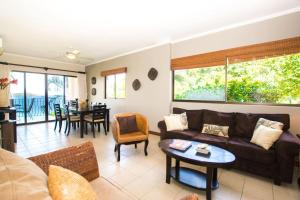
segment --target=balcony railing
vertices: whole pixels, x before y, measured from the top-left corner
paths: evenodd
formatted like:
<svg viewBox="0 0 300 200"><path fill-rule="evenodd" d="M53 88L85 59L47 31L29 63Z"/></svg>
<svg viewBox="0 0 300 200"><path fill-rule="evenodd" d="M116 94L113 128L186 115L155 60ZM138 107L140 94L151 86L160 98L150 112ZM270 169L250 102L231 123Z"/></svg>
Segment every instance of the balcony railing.
<svg viewBox="0 0 300 200"><path fill-rule="evenodd" d="M46 106L45 101L45 97L43 96L28 96L27 94L26 103L26 110L24 103L25 103L24 98L24 96L14 96L11 100L11 105L16 108L17 112L17 120L20 124L25 122L24 117L25 119L25 112L27 113L27 117L28 121L43 121L45 120ZM54 116L54 104L57 103L63 105L64 101L63 95L56 95L54 96L49 96L48 99L48 115L50 116Z"/></svg>

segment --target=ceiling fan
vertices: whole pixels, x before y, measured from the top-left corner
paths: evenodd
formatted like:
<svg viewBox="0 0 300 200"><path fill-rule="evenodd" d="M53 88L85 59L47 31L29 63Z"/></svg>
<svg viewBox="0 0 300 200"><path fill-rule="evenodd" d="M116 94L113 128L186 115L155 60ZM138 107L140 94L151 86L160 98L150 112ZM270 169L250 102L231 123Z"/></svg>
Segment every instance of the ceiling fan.
<svg viewBox="0 0 300 200"><path fill-rule="evenodd" d="M79 50L70 48L70 49L63 53L58 57L58 59L62 59L66 61L66 60L68 61L72 61L76 63L87 63L93 61L93 59L92 58L84 57L80 55L80 51Z"/></svg>

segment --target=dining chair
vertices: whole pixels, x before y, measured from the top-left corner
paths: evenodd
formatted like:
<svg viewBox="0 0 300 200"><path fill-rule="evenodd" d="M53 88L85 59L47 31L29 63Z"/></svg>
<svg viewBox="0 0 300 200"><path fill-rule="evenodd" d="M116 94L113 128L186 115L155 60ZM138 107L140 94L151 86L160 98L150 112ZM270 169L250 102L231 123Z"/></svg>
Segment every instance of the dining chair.
<svg viewBox="0 0 300 200"><path fill-rule="evenodd" d="M92 124L91 125L92 130L93 134L93 137L95 137L95 126L97 123L98 127L98 132L100 132L100 124L103 124L105 135L107 135L106 122L106 105L96 105L98 106L93 106L93 110L91 115L88 115L84 117L84 119L86 127L86 133L87 135L88 123Z"/></svg>
<svg viewBox="0 0 300 200"><path fill-rule="evenodd" d="M62 113L61 109L60 104L54 104L55 121L55 125L54 130L56 130L57 124L58 122L59 124L59 132L61 131L62 123L63 120L66 120L66 118Z"/></svg>
<svg viewBox="0 0 300 200"><path fill-rule="evenodd" d="M76 124L79 125L80 120L80 116L74 115L70 115L69 109L69 105L66 104L65 107L65 113L66 121L66 125L64 133L66 134L67 132L67 136L68 136L70 132L71 124L72 124L74 128L76 128Z"/></svg>
<svg viewBox="0 0 300 200"><path fill-rule="evenodd" d="M79 105L78 100L78 99L74 100L70 100L69 103L70 107L77 108L78 108Z"/></svg>

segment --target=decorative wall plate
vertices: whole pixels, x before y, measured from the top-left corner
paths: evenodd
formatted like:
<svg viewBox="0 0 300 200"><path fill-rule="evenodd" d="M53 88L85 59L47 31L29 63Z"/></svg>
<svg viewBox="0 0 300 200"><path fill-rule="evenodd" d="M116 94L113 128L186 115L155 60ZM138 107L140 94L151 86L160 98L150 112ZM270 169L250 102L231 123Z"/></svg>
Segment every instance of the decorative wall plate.
<svg viewBox="0 0 300 200"><path fill-rule="evenodd" d="M140 81L137 79L135 79L132 84L133 89L136 91L140 89L141 85Z"/></svg>
<svg viewBox="0 0 300 200"><path fill-rule="evenodd" d="M158 74L158 72L155 68L151 68L148 73L148 78L151 80L155 80Z"/></svg>
<svg viewBox="0 0 300 200"><path fill-rule="evenodd" d="M91 83L94 84L96 84L96 77L92 77L91 79Z"/></svg>
<svg viewBox="0 0 300 200"><path fill-rule="evenodd" d="M96 94L96 88L92 88L92 95L95 96Z"/></svg>

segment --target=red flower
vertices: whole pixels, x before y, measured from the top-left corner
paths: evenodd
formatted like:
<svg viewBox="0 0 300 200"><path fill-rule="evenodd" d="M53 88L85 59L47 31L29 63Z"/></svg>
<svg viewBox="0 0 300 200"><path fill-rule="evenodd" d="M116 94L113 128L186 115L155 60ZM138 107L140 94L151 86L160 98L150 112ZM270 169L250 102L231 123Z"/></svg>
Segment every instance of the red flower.
<svg viewBox="0 0 300 200"><path fill-rule="evenodd" d="M17 79L13 79L11 82L11 84L18 84L18 80Z"/></svg>

